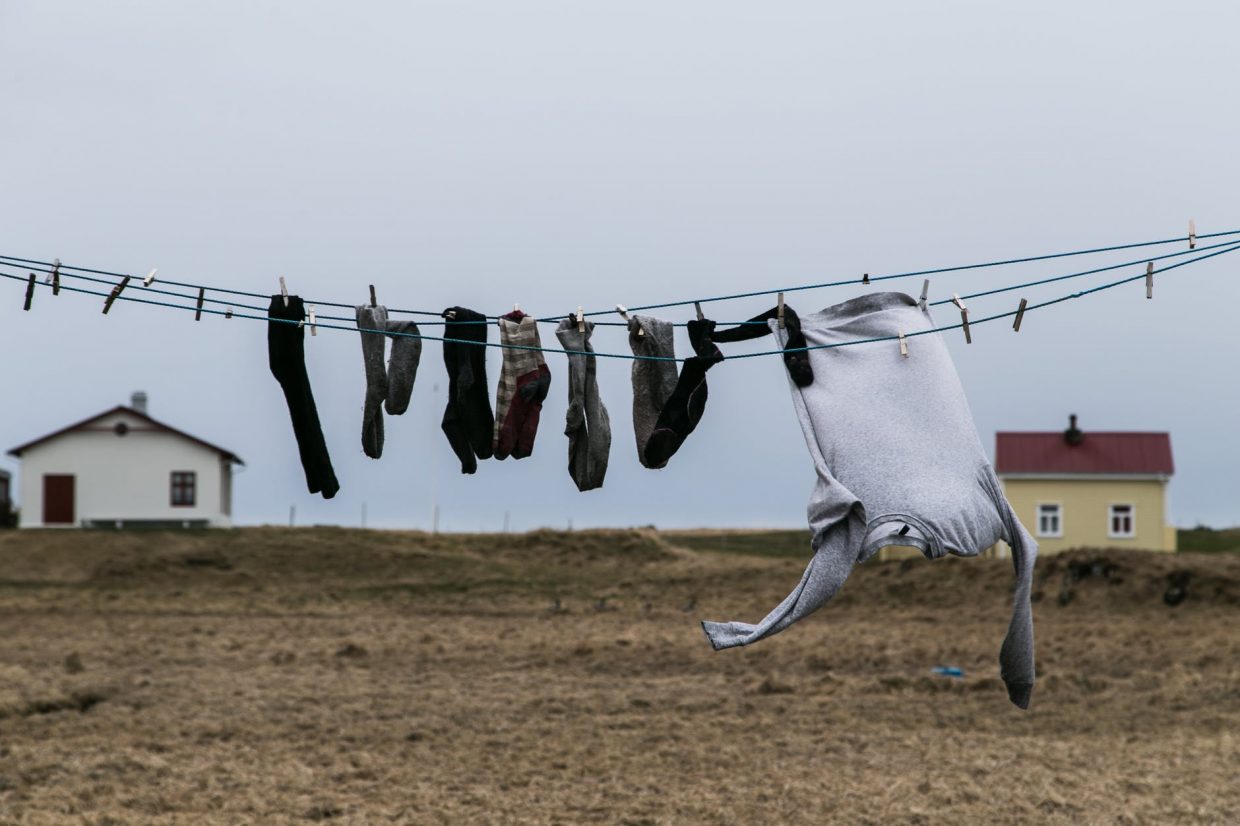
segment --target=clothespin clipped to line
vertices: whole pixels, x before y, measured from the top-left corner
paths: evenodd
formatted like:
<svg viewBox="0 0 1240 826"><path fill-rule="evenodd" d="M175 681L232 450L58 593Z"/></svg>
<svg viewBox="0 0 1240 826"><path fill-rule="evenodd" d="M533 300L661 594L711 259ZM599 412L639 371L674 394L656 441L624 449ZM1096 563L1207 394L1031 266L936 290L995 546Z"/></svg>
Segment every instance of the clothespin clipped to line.
<svg viewBox="0 0 1240 826"><path fill-rule="evenodd" d="M32 271L29 275L23 310L30 311L36 282L36 275Z"/></svg>
<svg viewBox="0 0 1240 826"><path fill-rule="evenodd" d="M868 272L867 273L863 273L862 284L867 285L871 284L870 279Z"/></svg>
<svg viewBox="0 0 1240 826"><path fill-rule="evenodd" d="M197 300L195 316L195 321L200 321L201 319L205 293L205 288L201 287L200 286Z"/></svg>
<svg viewBox="0 0 1240 826"><path fill-rule="evenodd" d="M1015 318L1013 328L1014 332L1019 332L1024 313L1028 302L1026 298L1021 298Z"/></svg>
<svg viewBox="0 0 1240 826"><path fill-rule="evenodd" d="M52 269L44 283L52 283L53 295L59 295L60 285L59 270L62 265L58 258L53 261Z"/></svg>
<svg viewBox="0 0 1240 826"><path fill-rule="evenodd" d="M900 353L902 357L907 358L909 357L909 352L906 337L904 333L900 331L899 336L899 343Z"/></svg>
<svg viewBox="0 0 1240 826"><path fill-rule="evenodd" d="M287 288L284 276L280 276L279 279L280 291L283 298L284 307L289 307L289 300Z"/></svg>
<svg viewBox="0 0 1240 826"><path fill-rule="evenodd" d="M1195 220L1191 219L1190 218L1189 223L1188 237L1189 249L1196 249L1197 237L1195 225Z"/></svg>
<svg viewBox="0 0 1240 826"><path fill-rule="evenodd" d="M928 278L924 280L919 302L919 307L923 312L927 311L927 305L928 293L930 282Z"/></svg>
<svg viewBox="0 0 1240 826"><path fill-rule="evenodd" d="M971 344L972 342L969 324L967 308L963 302L957 294L953 293L952 302L961 310L962 327L965 337L966 343Z"/></svg>
<svg viewBox="0 0 1240 826"><path fill-rule="evenodd" d="M308 310L309 321L311 336L317 336L316 317L316 310L315 305L309 305Z"/></svg>
<svg viewBox="0 0 1240 826"><path fill-rule="evenodd" d="M520 312L520 308L519 303L514 302L513 307L513 312Z"/></svg>
<svg viewBox="0 0 1240 826"><path fill-rule="evenodd" d="M585 333L585 322L584 318L583 307L580 305L577 309L574 317L577 325L578 333Z"/></svg>
<svg viewBox="0 0 1240 826"><path fill-rule="evenodd" d="M777 295L777 321L779 330L785 328L785 311L784 293L780 291Z"/></svg>
<svg viewBox="0 0 1240 826"><path fill-rule="evenodd" d="M629 326L630 333L636 325L637 334L640 338L645 336L644 329L639 325L635 324L634 320L630 319L626 308L620 304L616 304L616 310Z"/></svg>
<svg viewBox="0 0 1240 826"><path fill-rule="evenodd" d="M130 276L124 276L121 282L114 287L106 299L102 312L107 314L115 301L130 281Z"/></svg>
<svg viewBox="0 0 1240 826"><path fill-rule="evenodd" d="M696 301L693 302L695 310L697 320L700 321L704 320L705 318L704 314L701 308L700 302Z"/></svg>
<svg viewBox="0 0 1240 826"><path fill-rule="evenodd" d="M153 268L144 279L143 284L144 287L150 287L153 282L155 281L155 277L157 273L157 268Z"/></svg>
<svg viewBox="0 0 1240 826"><path fill-rule="evenodd" d="M225 316L224 316L226 320L233 318L233 308L229 307L226 309Z"/></svg>
<svg viewBox="0 0 1240 826"><path fill-rule="evenodd" d="M1146 299L1152 299L1153 295L1153 283L1154 267L1152 262L1147 262L1146 277L1145 281L1146 287Z"/></svg>
<svg viewBox="0 0 1240 826"><path fill-rule="evenodd" d="M377 300L376 295L375 288L373 284L369 285L370 305L373 308L377 306Z"/></svg>

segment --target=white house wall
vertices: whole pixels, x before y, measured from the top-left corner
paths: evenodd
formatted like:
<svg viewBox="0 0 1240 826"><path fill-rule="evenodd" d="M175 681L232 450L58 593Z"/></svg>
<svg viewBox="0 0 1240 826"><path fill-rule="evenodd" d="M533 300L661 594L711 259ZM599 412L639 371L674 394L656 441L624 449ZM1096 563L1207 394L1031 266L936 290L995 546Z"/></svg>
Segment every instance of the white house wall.
<svg viewBox="0 0 1240 826"><path fill-rule="evenodd" d="M221 477L232 472L229 464L222 461L219 453L168 431L150 429L150 424L122 412L94 421L88 430L70 431L26 450L21 457L20 486L21 527L43 527L43 477L48 474L66 474L75 476L75 523L92 520L204 520L214 526L229 526L228 505L221 501L230 488ZM173 507L170 502L170 475L172 471L193 471L196 475L196 505ZM114 426L123 420L131 428L125 436L115 435Z"/></svg>

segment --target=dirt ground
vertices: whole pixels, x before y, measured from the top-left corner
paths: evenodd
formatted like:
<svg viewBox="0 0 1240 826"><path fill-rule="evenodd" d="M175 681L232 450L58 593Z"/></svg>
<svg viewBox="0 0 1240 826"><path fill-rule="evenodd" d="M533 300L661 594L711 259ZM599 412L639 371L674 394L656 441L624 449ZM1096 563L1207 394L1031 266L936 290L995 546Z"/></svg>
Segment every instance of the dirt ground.
<svg viewBox="0 0 1240 826"><path fill-rule="evenodd" d="M336 530L249 529L210 533L4 532L0 545L0 823L535 823L539 824L1240 823L1240 555L1081 552L1040 560L1035 607L1039 680L1029 712L1012 707L997 676L997 655L1009 614L1011 563L984 559L868 563L857 570L834 603L787 632L748 649L713 652L700 631L699 618L759 620L798 581L805 559L692 549L651 531L471 537ZM932 675L936 664L961 667L961 679Z"/></svg>

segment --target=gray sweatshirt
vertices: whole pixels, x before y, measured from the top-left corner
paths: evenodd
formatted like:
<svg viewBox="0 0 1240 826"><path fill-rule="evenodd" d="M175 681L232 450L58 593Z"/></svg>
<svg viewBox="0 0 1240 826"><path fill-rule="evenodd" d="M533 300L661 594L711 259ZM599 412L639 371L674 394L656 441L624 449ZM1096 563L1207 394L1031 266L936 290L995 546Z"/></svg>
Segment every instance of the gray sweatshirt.
<svg viewBox="0 0 1240 826"><path fill-rule="evenodd" d="M831 599L854 567L888 544L917 547L930 559L946 555L975 556L1001 538L1012 547L1017 584L1011 622L1000 652L1001 675L1013 703L1027 709L1034 680L1034 649L1030 593L1037 546L1008 503L979 440L962 387L945 344L939 333L906 336L933 327L929 314L902 293L879 293L853 299L800 319L809 347L905 334L910 357L903 358L896 340L809 351L815 382L801 389L789 381L796 411L818 476L808 507L813 556L797 587L758 624L703 622L703 627L715 650L752 643L785 629ZM774 320L769 323L782 347L786 337Z"/></svg>

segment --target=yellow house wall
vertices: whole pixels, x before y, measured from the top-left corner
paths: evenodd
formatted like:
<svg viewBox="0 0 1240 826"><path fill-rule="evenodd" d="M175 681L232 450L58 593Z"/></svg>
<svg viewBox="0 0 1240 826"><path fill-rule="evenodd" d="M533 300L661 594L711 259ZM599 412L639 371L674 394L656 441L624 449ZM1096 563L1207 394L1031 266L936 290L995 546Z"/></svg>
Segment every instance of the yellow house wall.
<svg viewBox="0 0 1240 826"><path fill-rule="evenodd" d="M1175 528L1166 524L1166 482L1157 480L1056 479L1003 479L1004 491L1021 521L1037 540L1040 554L1052 554L1079 547L1111 547L1171 552L1176 550ZM1134 536L1130 538L1113 538L1109 536L1109 508L1110 504L1130 504L1134 506ZM1042 503L1057 503L1061 504L1062 538L1038 536L1037 505Z"/></svg>

